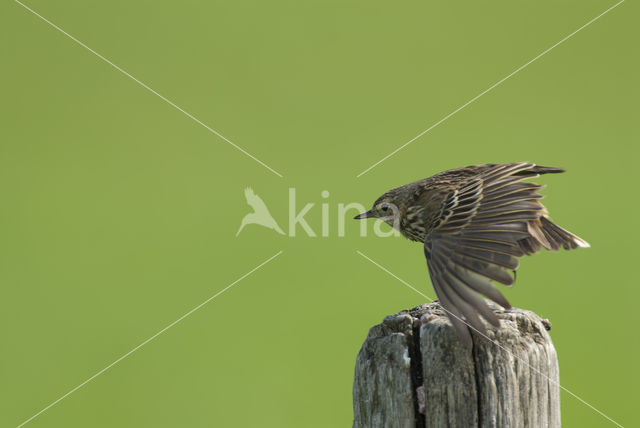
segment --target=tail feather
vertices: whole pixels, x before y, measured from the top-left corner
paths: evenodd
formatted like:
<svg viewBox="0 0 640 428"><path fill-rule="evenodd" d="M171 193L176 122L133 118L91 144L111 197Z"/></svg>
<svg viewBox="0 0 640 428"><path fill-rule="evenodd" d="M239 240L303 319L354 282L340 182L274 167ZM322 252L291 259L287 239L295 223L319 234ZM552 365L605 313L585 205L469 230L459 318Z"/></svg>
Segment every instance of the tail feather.
<svg viewBox="0 0 640 428"><path fill-rule="evenodd" d="M558 251L561 247L567 250L574 249L580 247L591 247L588 243L582 239L568 231L555 224L542 215L538 221L528 222L528 229L531 236L522 240L518 241L519 246L525 254L529 255L538 252L542 246L550 251Z"/></svg>

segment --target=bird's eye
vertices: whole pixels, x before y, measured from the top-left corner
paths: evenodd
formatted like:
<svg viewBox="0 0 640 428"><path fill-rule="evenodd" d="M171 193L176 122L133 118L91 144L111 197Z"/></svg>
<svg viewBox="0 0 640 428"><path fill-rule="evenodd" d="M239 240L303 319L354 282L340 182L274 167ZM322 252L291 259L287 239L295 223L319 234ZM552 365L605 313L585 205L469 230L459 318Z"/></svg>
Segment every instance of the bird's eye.
<svg viewBox="0 0 640 428"><path fill-rule="evenodd" d="M387 210L388 212L389 207L388 205L384 204L382 205L381 206L381 210L386 212Z"/></svg>

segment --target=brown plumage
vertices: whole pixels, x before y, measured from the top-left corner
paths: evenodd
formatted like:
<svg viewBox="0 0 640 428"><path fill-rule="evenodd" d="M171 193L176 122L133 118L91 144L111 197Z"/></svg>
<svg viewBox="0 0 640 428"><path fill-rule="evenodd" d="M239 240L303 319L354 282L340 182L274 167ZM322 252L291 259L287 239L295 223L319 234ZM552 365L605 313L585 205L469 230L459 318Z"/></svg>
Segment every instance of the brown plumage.
<svg viewBox="0 0 640 428"><path fill-rule="evenodd" d="M551 222L546 209L539 200L542 196L537 192L544 187L524 180L548 173L562 173L562 169L522 162L505 164L487 164L454 169L390 190L377 199L370 211L359 215L356 219L371 217L379 218L396 228L408 239L423 242L429 272L433 286L457 333L466 346L472 347L472 340L467 324L486 336L486 328L480 316L498 328L499 320L483 299L482 294L507 309L511 307L503 295L491 284L491 280L507 285L513 285L519 257L537 252L542 248L552 251L590 246L587 242Z"/></svg>

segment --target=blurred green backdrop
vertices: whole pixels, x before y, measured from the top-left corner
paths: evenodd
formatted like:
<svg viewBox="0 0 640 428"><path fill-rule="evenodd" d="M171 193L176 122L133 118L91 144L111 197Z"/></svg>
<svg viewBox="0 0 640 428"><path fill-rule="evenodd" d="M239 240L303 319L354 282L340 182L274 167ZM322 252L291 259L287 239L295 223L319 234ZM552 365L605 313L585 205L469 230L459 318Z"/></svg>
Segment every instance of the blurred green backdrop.
<svg viewBox="0 0 640 428"><path fill-rule="evenodd" d="M526 2L324 1L108 2L31 0L26 4L285 175L279 178L12 1L0 4L2 31L0 184L2 193L0 257L2 352L0 356L0 426L16 426L278 251L283 254L31 422L33 427L206 427L333 427L351 425L351 385L355 357L370 327L386 316L425 300L356 254L359 249L432 297L421 246L398 238L358 237L358 223L347 221L347 237L336 238L338 202L370 204L382 191L449 168L476 163L526 160L568 168L567 174L539 179L548 185L546 203L554 220L591 242L592 249L524 259L514 288L504 292L514 305L530 309L553 321L552 335L559 354L562 385L625 426L637 421L639 291L632 269L637 256L638 112L638 5L626 2L362 177L357 174L615 3L603 1ZM332 236L311 238L300 229L294 239L254 225L234 237L243 216L250 211L242 192L251 185L286 229L288 188L296 187L298 204L316 203L306 219L320 233L320 202L330 203ZM564 426L612 426L607 420L565 392L561 395Z"/></svg>

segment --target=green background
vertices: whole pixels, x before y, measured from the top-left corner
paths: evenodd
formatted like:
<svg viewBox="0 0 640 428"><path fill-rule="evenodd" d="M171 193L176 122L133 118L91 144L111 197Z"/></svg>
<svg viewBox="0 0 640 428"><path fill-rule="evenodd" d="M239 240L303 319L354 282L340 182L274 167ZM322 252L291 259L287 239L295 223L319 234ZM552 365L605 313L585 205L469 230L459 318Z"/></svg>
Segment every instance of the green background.
<svg viewBox="0 0 640 428"><path fill-rule="evenodd" d="M356 354L369 329L386 315L423 303L425 299L355 253L359 250L432 297L421 246L398 238L358 237L358 224L347 220L347 237L336 237L338 202L371 203L383 191L449 168L477 163L527 160L567 168L568 174L541 178L552 219L591 242L592 249L539 255L523 260L516 285L504 292L512 303L549 318L560 361L562 385L625 426L637 420L639 290L636 283L638 199L638 6L629 0L359 179L357 174L614 4L606 1L520 2L348 1L104 2L31 0L27 5L283 174L276 176L11 0L0 4L1 47L0 254L2 352L0 356L0 426L16 426L280 250L283 254L32 421L29 426L55 427L118 426L333 427L351 425L351 385ZM288 187L297 188L298 205L315 202L307 221L319 234L321 190L329 190L331 237L309 237L300 229L294 239L254 225L234 237L243 216L250 211L242 192L251 185L286 231ZM564 426L614 426L591 409L565 392L561 393Z"/></svg>

